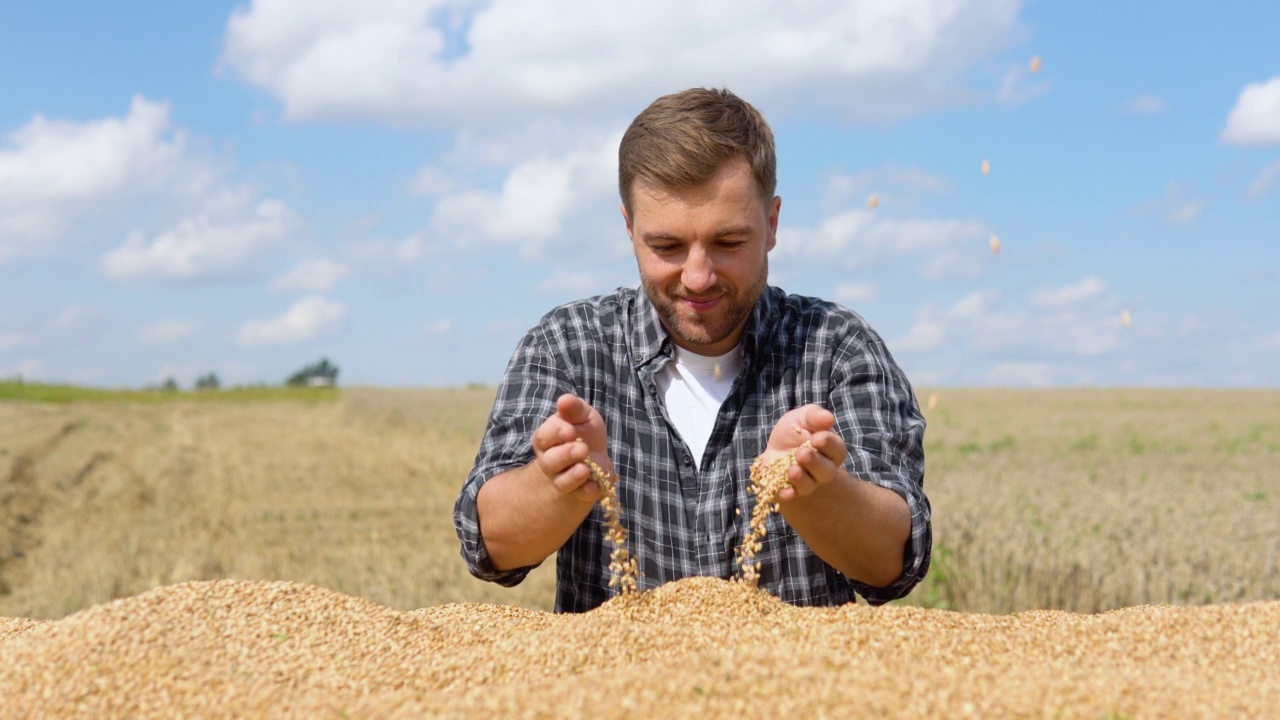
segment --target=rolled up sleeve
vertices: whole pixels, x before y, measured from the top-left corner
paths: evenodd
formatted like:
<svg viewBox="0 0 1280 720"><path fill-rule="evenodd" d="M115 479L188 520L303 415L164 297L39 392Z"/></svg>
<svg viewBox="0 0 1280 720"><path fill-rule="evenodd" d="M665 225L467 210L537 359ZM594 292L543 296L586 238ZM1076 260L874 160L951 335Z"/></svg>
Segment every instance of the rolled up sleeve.
<svg viewBox="0 0 1280 720"><path fill-rule="evenodd" d="M535 327L523 337L512 356L498 390L474 464L456 500L453 517L462 555L472 576L508 587L518 585L536 565L506 570L497 570L490 558L482 536L477 504L478 492L487 481L504 472L526 465L533 460L532 433L544 420L555 412L555 399L572 388L556 365L539 328Z"/></svg>
<svg viewBox="0 0 1280 720"><path fill-rule="evenodd" d="M839 370L834 374L830 408L836 416L836 430L846 441L850 449L844 467L853 476L894 491L906 501L911 517L910 539L905 544L902 572L896 581L885 587L875 587L855 582L855 589L870 605L878 605L906 596L927 574L930 564L932 538L930 505L924 490L924 443L925 422L906 376L896 364L880 338L870 333L846 346L846 356L836 364Z"/></svg>

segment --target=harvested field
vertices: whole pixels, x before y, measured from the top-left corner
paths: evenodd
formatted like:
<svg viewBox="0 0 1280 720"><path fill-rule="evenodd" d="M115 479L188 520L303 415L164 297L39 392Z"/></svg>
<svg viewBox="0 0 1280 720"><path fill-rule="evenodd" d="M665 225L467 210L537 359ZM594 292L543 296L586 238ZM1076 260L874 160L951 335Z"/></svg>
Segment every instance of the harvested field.
<svg viewBox="0 0 1280 720"><path fill-rule="evenodd" d="M1271 716L1280 700L1280 602L1194 607L1137 607L1093 616L1044 611L998 616L903 607L798 609L738 584L706 578L677 582L651 592L622 596L584 615L559 615L495 604L450 604L405 613L305 584L216 581L175 585L90 609L56 622L25 626L0 643L0 687L5 690L7 717L591 717L1053 717L1058 718L1141 717L1226 718Z"/></svg>
<svg viewBox="0 0 1280 720"><path fill-rule="evenodd" d="M582 617L549 615L554 580L550 561L513 590L473 580L459 558L450 512L483 430L491 389L424 391L346 391L334 402L0 404L0 694L4 716L208 717L641 716L1024 717L1269 717L1280 704L1280 510L1280 391L941 391L928 416L926 487L935 512L935 565L930 577L901 605L798 610L720 580L691 580L615 601Z"/></svg>

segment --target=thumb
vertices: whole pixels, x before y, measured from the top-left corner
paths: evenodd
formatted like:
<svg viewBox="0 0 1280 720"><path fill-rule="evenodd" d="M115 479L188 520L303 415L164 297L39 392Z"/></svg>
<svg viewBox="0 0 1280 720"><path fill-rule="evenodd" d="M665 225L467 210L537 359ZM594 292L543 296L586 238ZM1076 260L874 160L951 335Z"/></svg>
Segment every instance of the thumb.
<svg viewBox="0 0 1280 720"><path fill-rule="evenodd" d="M557 412L563 420L574 425L579 425L588 421L590 417L590 408L585 401L575 395L567 393L558 398L556 404Z"/></svg>
<svg viewBox="0 0 1280 720"><path fill-rule="evenodd" d="M819 405L812 404L805 407L802 417L802 423L805 429L811 433L816 433L821 431L830 430L834 425L835 418L834 414Z"/></svg>

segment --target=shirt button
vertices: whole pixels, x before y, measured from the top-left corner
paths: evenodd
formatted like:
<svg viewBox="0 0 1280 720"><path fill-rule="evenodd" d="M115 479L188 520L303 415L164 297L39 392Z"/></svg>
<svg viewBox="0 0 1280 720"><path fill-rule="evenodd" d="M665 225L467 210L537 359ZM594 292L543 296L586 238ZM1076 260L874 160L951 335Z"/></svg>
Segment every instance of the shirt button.
<svg viewBox="0 0 1280 720"><path fill-rule="evenodd" d="M683 464L690 467L693 463L692 457L686 453L683 458Z"/></svg>
<svg viewBox="0 0 1280 720"><path fill-rule="evenodd" d="M651 383L648 387L649 390L651 394L656 394L656 384Z"/></svg>
<svg viewBox="0 0 1280 720"><path fill-rule="evenodd" d="M642 361L643 357L642 353L637 352L633 356L634 362L638 363Z"/></svg>

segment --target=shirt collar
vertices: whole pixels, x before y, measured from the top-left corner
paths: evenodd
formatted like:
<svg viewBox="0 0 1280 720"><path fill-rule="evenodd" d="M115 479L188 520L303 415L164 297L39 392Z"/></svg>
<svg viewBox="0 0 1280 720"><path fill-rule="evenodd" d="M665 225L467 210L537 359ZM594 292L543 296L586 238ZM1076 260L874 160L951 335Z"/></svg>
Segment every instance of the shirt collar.
<svg viewBox="0 0 1280 720"><path fill-rule="evenodd" d="M659 356L672 357L672 342L646 292L642 287L635 289L634 321L631 333L631 359L633 367L642 367ZM770 344L775 326L780 315L780 305L783 291L767 285L754 306L745 330L742 343L744 364L749 367L754 361Z"/></svg>

